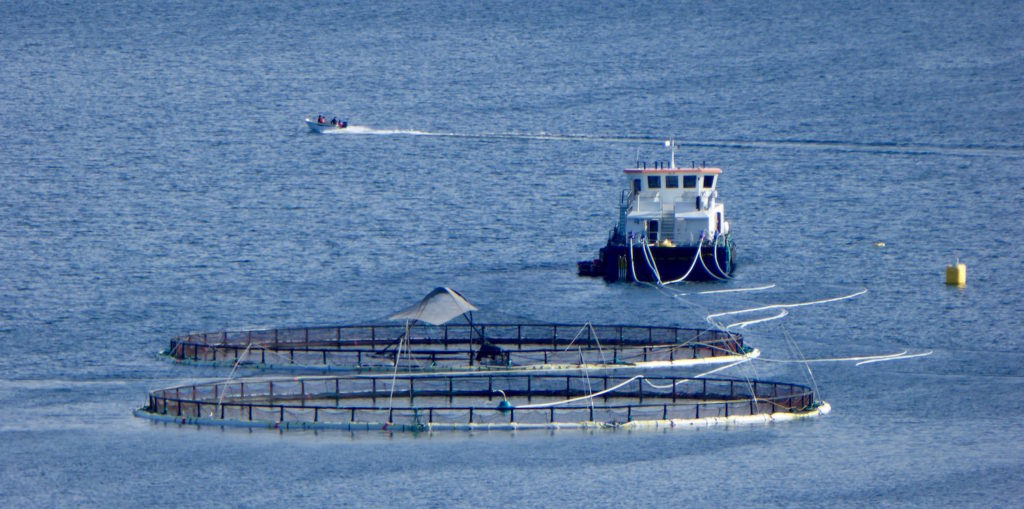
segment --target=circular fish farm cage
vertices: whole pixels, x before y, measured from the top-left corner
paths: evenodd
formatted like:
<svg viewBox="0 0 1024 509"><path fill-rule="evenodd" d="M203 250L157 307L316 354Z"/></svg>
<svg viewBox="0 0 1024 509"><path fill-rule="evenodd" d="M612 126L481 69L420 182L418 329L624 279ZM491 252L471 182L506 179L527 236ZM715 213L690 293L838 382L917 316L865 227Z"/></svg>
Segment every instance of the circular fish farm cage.
<svg viewBox="0 0 1024 509"><path fill-rule="evenodd" d="M816 399L812 388L796 384L738 379L592 375L583 374L479 373L465 374L322 376L256 378L191 384L150 391L147 405L135 411L136 415L159 421L183 424L282 429L386 430L407 431L534 429L648 428L702 426L721 424L761 423L810 417L828 413L829 405Z"/></svg>
<svg viewBox="0 0 1024 509"><path fill-rule="evenodd" d="M555 369L653 367L681 366L732 362L740 358L757 356L760 352L745 346L741 334L725 331L664 326L514 323L448 323L436 326L420 323L413 327L396 324L353 325L285 328L190 334L173 338L163 354L179 362L215 365L240 365L257 368L300 369L331 371L368 371L393 370L397 361L404 371L443 371L493 369Z"/></svg>

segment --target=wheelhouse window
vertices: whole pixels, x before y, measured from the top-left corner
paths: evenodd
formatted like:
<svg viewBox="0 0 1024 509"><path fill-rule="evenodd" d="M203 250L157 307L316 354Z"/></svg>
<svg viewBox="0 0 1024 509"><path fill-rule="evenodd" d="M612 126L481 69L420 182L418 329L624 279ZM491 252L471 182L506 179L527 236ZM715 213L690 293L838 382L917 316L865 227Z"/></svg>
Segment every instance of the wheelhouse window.
<svg viewBox="0 0 1024 509"><path fill-rule="evenodd" d="M714 175L705 175L703 178L703 186L705 189L714 187L714 179L715 179Z"/></svg>
<svg viewBox="0 0 1024 509"><path fill-rule="evenodd" d="M633 180L633 192L637 193L641 191L642 182L641 179L637 178Z"/></svg>
<svg viewBox="0 0 1024 509"><path fill-rule="evenodd" d="M656 189L661 187L661 177L656 175L651 175L647 177L647 187L650 189Z"/></svg>
<svg viewBox="0 0 1024 509"><path fill-rule="evenodd" d="M692 188L696 188L697 184L697 175L688 175L684 176L683 183L683 187L688 189Z"/></svg>
<svg viewBox="0 0 1024 509"><path fill-rule="evenodd" d="M679 188L679 183L678 176L674 175L669 175L665 177L665 188Z"/></svg>

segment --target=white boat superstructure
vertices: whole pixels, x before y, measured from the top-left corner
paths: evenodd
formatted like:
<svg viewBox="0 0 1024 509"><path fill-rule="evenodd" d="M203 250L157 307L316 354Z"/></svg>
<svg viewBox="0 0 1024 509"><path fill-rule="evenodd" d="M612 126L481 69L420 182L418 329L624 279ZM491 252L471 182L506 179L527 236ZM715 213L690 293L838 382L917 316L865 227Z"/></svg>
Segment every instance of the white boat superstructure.
<svg viewBox="0 0 1024 509"><path fill-rule="evenodd" d="M625 235L663 246L697 246L714 236L729 234L729 223L724 218L724 204L718 201L717 181L722 169L701 167L683 168L656 166L652 168L632 168L624 171L629 183L631 191L627 199L628 206L621 211L619 230Z"/></svg>

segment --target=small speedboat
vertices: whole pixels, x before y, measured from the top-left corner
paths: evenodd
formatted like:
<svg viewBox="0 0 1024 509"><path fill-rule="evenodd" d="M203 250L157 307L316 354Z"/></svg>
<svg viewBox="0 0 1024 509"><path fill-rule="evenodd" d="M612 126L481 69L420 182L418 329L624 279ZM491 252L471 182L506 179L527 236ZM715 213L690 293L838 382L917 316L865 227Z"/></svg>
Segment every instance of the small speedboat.
<svg viewBox="0 0 1024 509"><path fill-rule="evenodd" d="M347 121L340 121L336 123L332 123L328 121L321 122L315 119L306 116L305 121L309 127L313 132L322 133L340 131L348 127Z"/></svg>

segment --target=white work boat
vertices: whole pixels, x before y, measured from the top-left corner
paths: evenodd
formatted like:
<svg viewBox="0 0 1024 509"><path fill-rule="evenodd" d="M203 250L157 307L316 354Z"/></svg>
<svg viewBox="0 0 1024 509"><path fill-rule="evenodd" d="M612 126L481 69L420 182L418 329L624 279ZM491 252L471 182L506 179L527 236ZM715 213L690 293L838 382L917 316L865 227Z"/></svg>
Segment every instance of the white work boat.
<svg viewBox="0 0 1024 509"><path fill-rule="evenodd" d="M674 142L666 142L673 152L669 163L639 164L624 171L628 186L621 196L618 223L611 233L605 246L600 249L598 259L578 262L579 275L604 277L608 281L643 281L667 284L682 281L724 280L730 278L736 265L735 248L730 233L730 226L724 217L724 206L718 198L717 184L722 170L694 164L685 169L675 165Z"/></svg>

